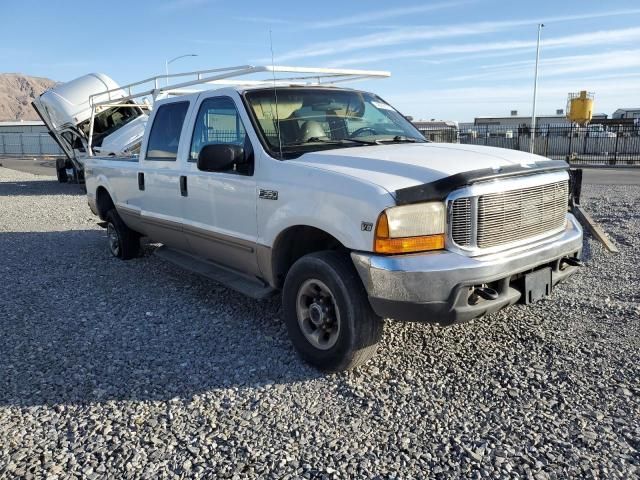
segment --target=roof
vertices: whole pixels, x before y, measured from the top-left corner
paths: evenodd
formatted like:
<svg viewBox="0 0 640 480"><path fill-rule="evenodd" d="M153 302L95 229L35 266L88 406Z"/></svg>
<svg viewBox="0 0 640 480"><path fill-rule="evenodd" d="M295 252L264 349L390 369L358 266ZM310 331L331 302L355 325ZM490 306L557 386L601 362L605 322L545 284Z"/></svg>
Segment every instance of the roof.
<svg viewBox="0 0 640 480"><path fill-rule="evenodd" d="M412 122L416 128L432 128L451 127L455 127L457 126L456 122L447 120L436 120L426 121L421 120L417 121Z"/></svg>
<svg viewBox="0 0 640 480"><path fill-rule="evenodd" d="M42 126L45 124L41 121L22 120L20 121L0 121L0 127L8 127L29 126Z"/></svg>
<svg viewBox="0 0 640 480"><path fill-rule="evenodd" d="M483 116L475 117L476 121L478 119L522 119L524 120L531 119L531 115L521 115L517 116L505 115L503 116ZM535 118L566 118L566 114L537 114Z"/></svg>

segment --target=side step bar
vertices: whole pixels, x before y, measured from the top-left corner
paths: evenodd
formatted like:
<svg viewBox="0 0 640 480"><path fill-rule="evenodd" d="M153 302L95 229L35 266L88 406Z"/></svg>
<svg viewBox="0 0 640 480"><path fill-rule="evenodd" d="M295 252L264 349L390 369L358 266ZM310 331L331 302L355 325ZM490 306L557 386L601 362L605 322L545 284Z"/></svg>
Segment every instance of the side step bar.
<svg viewBox="0 0 640 480"><path fill-rule="evenodd" d="M255 299L260 300L265 299L275 294L276 290L254 278L246 276L213 262L201 259L184 252L164 246L155 250L155 255L175 265L220 283L228 287Z"/></svg>

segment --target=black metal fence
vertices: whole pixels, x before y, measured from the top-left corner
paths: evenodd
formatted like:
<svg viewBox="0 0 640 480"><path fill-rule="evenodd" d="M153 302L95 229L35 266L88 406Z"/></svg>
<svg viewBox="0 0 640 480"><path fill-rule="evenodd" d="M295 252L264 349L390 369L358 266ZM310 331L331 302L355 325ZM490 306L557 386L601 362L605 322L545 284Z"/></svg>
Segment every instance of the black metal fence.
<svg viewBox="0 0 640 480"><path fill-rule="evenodd" d="M535 129L534 142L534 153L554 159L567 159L574 165L615 166L640 166L640 125L615 125L611 126L591 125L587 127L573 126L551 126L543 125ZM436 142L451 142L465 144L484 145L526 151L530 151L532 133L530 127L487 126L476 126L459 130L455 127L449 128L420 130L427 139Z"/></svg>

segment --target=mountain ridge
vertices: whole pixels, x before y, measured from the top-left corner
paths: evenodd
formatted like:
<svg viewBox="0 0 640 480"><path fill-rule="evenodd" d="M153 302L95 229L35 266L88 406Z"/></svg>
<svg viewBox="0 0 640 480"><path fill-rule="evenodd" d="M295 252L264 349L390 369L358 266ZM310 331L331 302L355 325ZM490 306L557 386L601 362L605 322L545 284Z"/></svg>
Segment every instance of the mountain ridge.
<svg viewBox="0 0 640 480"><path fill-rule="evenodd" d="M0 73L0 121L39 120L39 117L31 105L32 100L48 89L54 86L57 82L48 78L32 76L19 73Z"/></svg>

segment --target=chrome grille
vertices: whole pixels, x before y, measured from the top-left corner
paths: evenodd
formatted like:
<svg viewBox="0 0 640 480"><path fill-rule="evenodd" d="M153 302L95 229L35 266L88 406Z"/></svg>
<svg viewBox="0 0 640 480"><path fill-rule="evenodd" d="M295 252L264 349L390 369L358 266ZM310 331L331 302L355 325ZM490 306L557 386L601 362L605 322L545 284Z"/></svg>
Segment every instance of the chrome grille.
<svg viewBox="0 0 640 480"><path fill-rule="evenodd" d="M452 214L452 222L451 226L452 238L455 243L461 246L471 246L471 203L469 197L460 198L453 201L451 210Z"/></svg>
<svg viewBox="0 0 640 480"><path fill-rule="evenodd" d="M452 241L459 246L466 248L488 249L510 244L556 231L564 227L568 201L568 181L558 182L481 195L477 197L465 197L454 200L451 205L450 228ZM476 203L477 218L471 217Z"/></svg>

